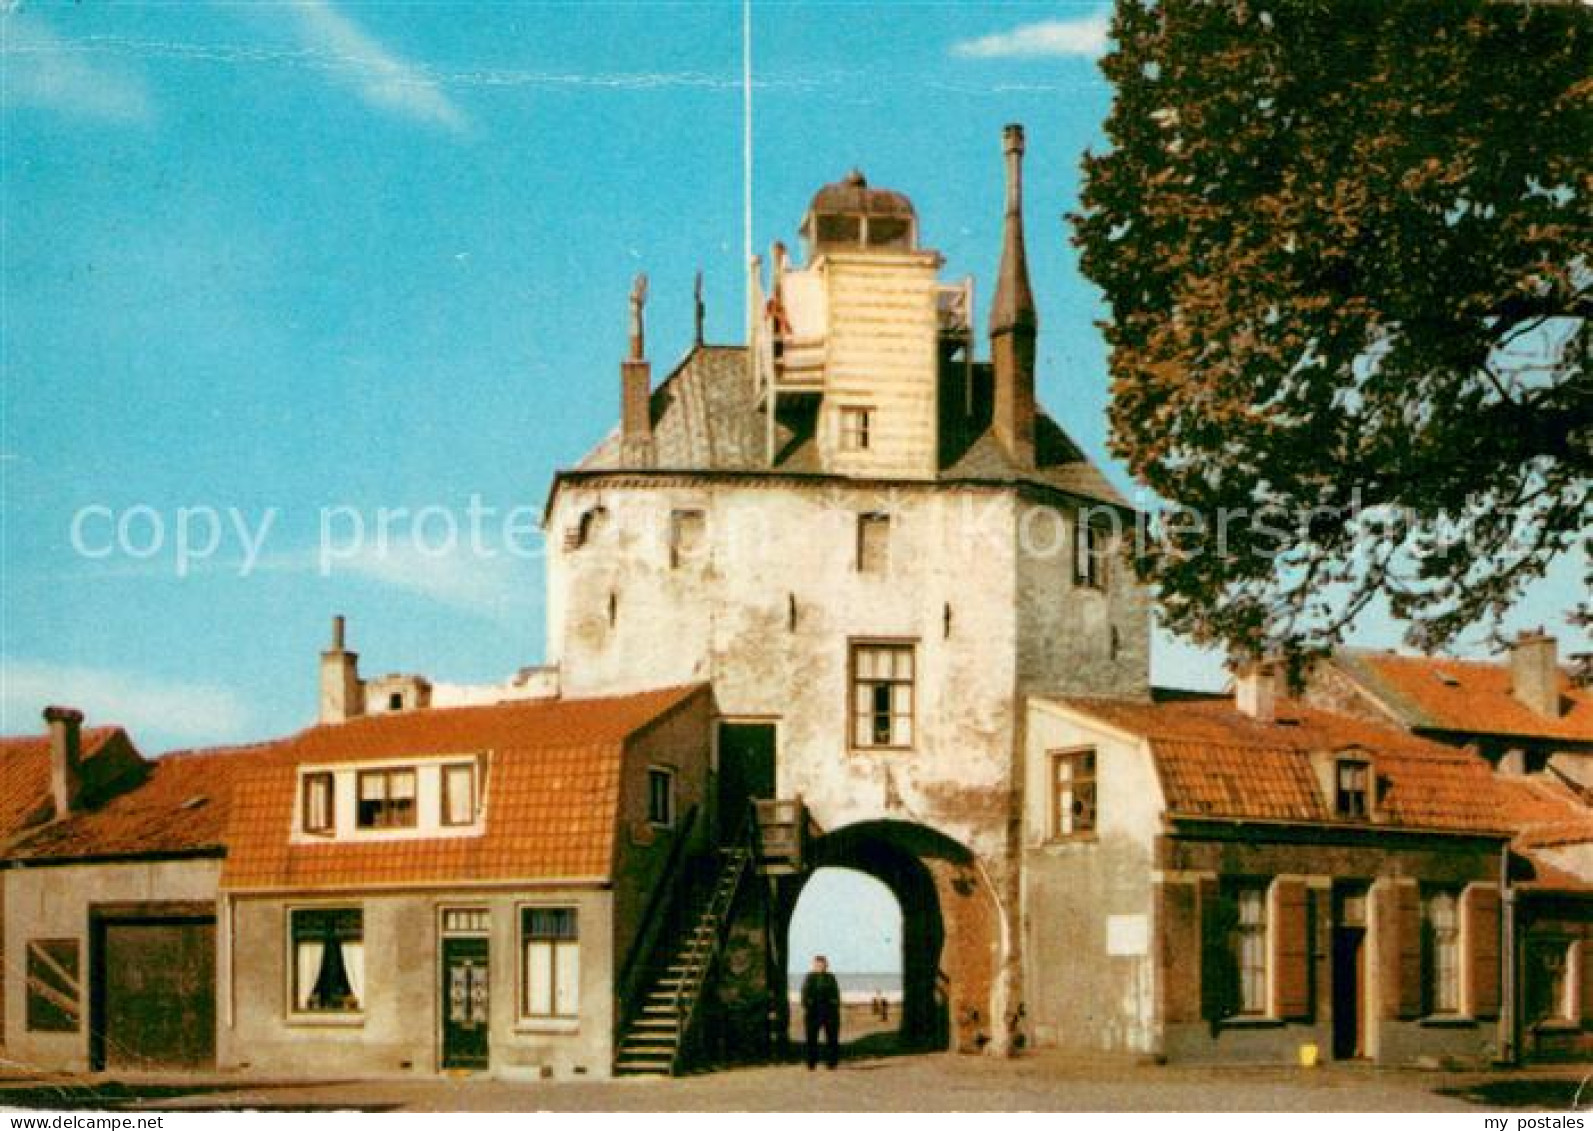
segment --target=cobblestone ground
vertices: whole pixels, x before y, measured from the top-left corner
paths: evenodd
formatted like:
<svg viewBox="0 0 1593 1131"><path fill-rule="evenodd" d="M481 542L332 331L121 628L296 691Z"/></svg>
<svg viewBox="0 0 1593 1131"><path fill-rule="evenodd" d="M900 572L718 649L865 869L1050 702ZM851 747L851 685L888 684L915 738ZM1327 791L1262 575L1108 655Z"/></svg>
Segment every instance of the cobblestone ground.
<svg viewBox="0 0 1593 1131"><path fill-rule="evenodd" d="M730 1070L680 1079L509 1083L489 1080L347 1081L283 1084L224 1081L13 1080L0 1083L0 1105L7 1107L138 1110L595 1111L1286 1111L1345 1112L1568 1110L1576 1099L1583 1069L1538 1070L1483 1075L1325 1067L1314 1069L1161 1067L1117 1061L1089 1061L1041 1053L1009 1061L947 1054L847 1059L838 1071L811 1073L797 1065Z"/></svg>

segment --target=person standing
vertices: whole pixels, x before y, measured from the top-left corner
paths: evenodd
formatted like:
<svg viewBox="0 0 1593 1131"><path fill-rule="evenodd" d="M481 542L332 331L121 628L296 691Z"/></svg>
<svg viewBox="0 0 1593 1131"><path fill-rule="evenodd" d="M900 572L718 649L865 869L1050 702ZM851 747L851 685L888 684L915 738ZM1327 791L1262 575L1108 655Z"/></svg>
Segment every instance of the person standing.
<svg viewBox="0 0 1593 1131"><path fill-rule="evenodd" d="M825 1040L825 1057L828 1068L836 1069L839 1056L839 1034L841 995L836 977L829 971L826 956L814 956L811 971L804 977L801 992L806 1042L806 1062L809 1070L815 1069L819 1058L819 1045L821 1033Z"/></svg>

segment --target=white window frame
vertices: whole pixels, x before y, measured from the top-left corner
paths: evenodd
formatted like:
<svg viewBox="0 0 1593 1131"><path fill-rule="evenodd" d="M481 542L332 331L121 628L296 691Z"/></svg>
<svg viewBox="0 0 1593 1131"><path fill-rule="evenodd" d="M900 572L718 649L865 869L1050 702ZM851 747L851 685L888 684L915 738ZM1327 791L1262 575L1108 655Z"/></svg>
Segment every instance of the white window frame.
<svg viewBox="0 0 1593 1131"><path fill-rule="evenodd" d="M846 721L849 747L854 750L869 751L912 750L916 744L916 710L919 670L916 640L865 638L848 640L848 676ZM872 651L907 656L909 672L905 679L894 676L895 663L893 658L891 676L884 679L876 677L865 680L859 673L859 662L863 653ZM873 722L877 713L871 705L862 706L862 691L867 685L871 696L880 685L891 688L889 695L890 742L873 741ZM905 687L906 710L898 709L896 688ZM905 723L905 740L899 740L898 725ZM869 723L866 736L863 727L865 720Z"/></svg>
<svg viewBox="0 0 1593 1131"><path fill-rule="evenodd" d="M1050 806L1048 839L1057 842L1093 837L1098 829L1099 813L1099 758L1095 747L1077 747L1048 751L1049 791ZM1081 786L1088 786L1088 823L1075 828L1075 811ZM1080 775L1079 767L1088 760L1088 773ZM1062 773L1065 766L1069 772L1065 779Z"/></svg>
<svg viewBox="0 0 1593 1131"><path fill-rule="evenodd" d="M516 907L516 1003L517 1027L522 1029L572 1031L580 1026L582 999L581 911L577 905L566 903L522 904ZM535 940L528 934L527 925L529 912L565 912L573 917L575 929L573 938L549 937L546 941L551 948L549 968L552 982L548 989L549 1013L532 1013L533 974L531 958L531 945ZM568 1011L560 1011L557 998L559 959L560 952L574 952L574 1003Z"/></svg>
<svg viewBox="0 0 1593 1131"><path fill-rule="evenodd" d="M354 1026L362 1025L369 1007L369 970L364 961L367 939L367 927L364 907L361 903L337 902L333 903L292 904L287 907L283 925L285 941L284 985L285 1015L289 1023L297 1025ZM302 913L341 912L354 912L359 918L360 972L354 980L361 984L350 988L356 991L357 1008L352 1010L302 1010L298 1003L299 977L299 952L294 927L296 917Z"/></svg>

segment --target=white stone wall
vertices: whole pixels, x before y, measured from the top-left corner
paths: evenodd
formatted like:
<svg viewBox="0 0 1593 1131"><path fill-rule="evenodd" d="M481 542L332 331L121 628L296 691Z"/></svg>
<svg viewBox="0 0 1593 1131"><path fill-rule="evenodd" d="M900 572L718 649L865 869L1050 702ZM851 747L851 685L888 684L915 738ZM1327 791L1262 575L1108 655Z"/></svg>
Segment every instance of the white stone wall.
<svg viewBox="0 0 1593 1131"><path fill-rule="evenodd" d="M1016 488L900 483L889 485L681 475L607 478L561 486L550 522L548 659L560 667L565 694L592 696L711 679L722 715L779 719L779 791L804 798L822 828L890 817L930 824L993 860L1006 859L1020 695L1032 687L1061 692L1144 689L1148 627L1142 598L1124 573L1107 593L1077 593L1066 578L1052 584L1044 571L1066 574L1070 557L1039 565L1019 544L1018 516L1033 507ZM848 641L859 638L916 640L916 734L913 750L852 750L848 730ZM856 516L877 510L892 515L890 570L878 575L856 569ZM673 563L668 540L671 510L701 508L707 515L707 543L700 558ZM562 536L585 511L603 508L586 545L567 550ZM1120 628L1117 660L1107 654L1112 624Z"/></svg>
<svg viewBox="0 0 1593 1131"><path fill-rule="evenodd" d="M1155 940L1152 890L1155 844L1165 803L1150 753L1141 740L1090 725L1070 711L1031 699L1027 719L1022 918L1023 922L1026 1007L1037 1043L1045 1046L1147 1053L1155 1049ZM1096 755L1097 821L1094 833L1070 838L1052 837L1050 752L1090 748Z"/></svg>

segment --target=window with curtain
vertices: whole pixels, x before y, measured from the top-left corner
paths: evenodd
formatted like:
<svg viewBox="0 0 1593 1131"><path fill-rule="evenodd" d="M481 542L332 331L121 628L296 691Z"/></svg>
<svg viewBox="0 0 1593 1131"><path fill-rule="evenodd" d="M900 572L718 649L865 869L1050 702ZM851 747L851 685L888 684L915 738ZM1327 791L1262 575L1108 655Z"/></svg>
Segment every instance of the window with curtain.
<svg viewBox="0 0 1593 1131"><path fill-rule="evenodd" d="M297 1013L358 1013L363 1009L365 981L362 912L356 908L314 908L293 910L291 914L293 1008Z"/></svg>
<svg viewBox="0 0 1593 1131"><path fill-rule="evenodd" d="M302 826L305 833L328 835L334 831L334 780L331 772L312 772L305 774L302 780Z"/></svg>
<svg viewBox="0 0 1593 1131"><path fill-rule="evenodd" d="M416 826L416 771L412 768L361 771L357 776L358 796L357 823L361 829L410 828Z"/></svg>
<svg viewBox="0 0 1593 1131"><path fill-rule="evenodd" d="M857 748L910 748L913 743L915 658L913 644L875 644L855 643L852 647L852 745Z"/></svg>
<svg viewBox="0 0 1593 1131"><path fill-rule="evenodd" d="M1572 999L1571 959L1575 951L1570 938L1549 936L1531 939L1525 949L1525 970L1524 989L1527 1022L1535 1023L1576 1020L1578 1011Z"/></svg>
<svg viewBox="0 0 1593 1131"><path fill-rule="evenodd" d="M447 826L460 826L473 824L476 816L476 780L475 765L468 763L445 765L441 770L442 793L441 797L442 823Z"/></svg>
<svg viewBox="0 0 1593 1131"><path fill-rule="evenodd" d="M1237 919L1236 937L1239 980L1239 1013L1247 1015L1264 1015L1268 1009L1267 992L1268 971L1267 964L1267 890L1259 885L1246 885L1236 891Z"/></svg>
<svg viewBox="0 0 1593 1131"><path fill-rule="evenodd" d="M1457 894L1448 890L1438 890L1427 893L1423 910L1425 945L1424 949L1425 983L1428 1012L1438 1014L1451 1014L1460 1012L1460 930Z"/></svg>
<svg viewBox="0 0 1593 1131"><path fill-rule="evenodd" d="M579 1013L580 961L577 911L573 908L523 908L521 918L523 965L522 979L523 985L522 1015L534 1019L576 1019Z"/></svg>

